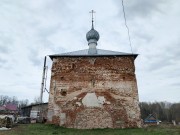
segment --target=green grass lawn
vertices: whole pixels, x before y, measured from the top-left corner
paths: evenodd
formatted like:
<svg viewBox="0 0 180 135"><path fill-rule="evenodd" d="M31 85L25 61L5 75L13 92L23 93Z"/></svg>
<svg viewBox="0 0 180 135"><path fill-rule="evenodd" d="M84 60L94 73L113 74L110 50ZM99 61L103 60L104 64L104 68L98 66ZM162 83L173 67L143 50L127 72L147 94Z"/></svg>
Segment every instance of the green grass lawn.
<svg viewBox="0 0 180 135"><path fill-rule="evenodd" d="M64 128L57 126L45 124L31 124L25 125L27 124L21 125L23 124L13 127L11 130L7 131L0 131L0 135L180 135L180 127L168 126L160 126L137 129L90 129L86 130L76 129L70 129Z"/></svg>

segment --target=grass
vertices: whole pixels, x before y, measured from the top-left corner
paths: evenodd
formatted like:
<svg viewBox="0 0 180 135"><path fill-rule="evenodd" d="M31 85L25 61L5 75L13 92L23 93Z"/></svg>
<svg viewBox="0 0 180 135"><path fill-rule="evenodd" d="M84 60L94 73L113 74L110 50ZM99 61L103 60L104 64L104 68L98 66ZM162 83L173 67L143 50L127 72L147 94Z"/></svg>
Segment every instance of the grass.
<svg viewBox="0 0 180 135"><path fill-rule="evenodd" d="M25 125L27 124L21 125L23 124L15 126L15 127L8 131L0 131L0 135L180 135L180 126L178 127L177 125L176 127L172 126L160 126L137 129L85 129L69 129L53 125L43 124L31 124Z"/></svg>

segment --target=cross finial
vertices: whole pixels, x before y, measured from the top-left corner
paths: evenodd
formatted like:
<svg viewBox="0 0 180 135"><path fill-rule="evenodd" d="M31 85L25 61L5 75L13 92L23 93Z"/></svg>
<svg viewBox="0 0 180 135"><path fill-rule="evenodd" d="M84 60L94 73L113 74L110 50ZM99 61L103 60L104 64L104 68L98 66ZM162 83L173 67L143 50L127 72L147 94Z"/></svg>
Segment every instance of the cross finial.
<svg viewBox="0 0 180 135"><path fill-rule="evenodd" d="M94 17L93 14L96 12L93 10L88 13L92 13L92 25L92 29L94 29L94 23L93 25L94 21Z"/></svg>

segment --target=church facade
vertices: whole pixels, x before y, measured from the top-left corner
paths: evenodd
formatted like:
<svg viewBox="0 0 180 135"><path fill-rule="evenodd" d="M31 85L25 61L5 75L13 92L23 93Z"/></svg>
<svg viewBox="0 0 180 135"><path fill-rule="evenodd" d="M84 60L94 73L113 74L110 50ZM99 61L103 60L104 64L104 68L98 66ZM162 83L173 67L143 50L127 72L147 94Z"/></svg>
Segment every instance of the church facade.
<svg viewBox="0 0 180 135"><path fill-rule="evenodd" d="M48 107L48 122L54 124L70 128L88 129L95 128L126 128L141 127L140 110L138 104L139 103L134 61L136 60L137 54L132 54L98 49L96 48L99 37L99 33L95 30L92 21L92 27L90 31L86 34L87 42L88 40L89 49L66 53L63 54L49 55L53 62L52 67L50 87L50 91Z"/></svg>

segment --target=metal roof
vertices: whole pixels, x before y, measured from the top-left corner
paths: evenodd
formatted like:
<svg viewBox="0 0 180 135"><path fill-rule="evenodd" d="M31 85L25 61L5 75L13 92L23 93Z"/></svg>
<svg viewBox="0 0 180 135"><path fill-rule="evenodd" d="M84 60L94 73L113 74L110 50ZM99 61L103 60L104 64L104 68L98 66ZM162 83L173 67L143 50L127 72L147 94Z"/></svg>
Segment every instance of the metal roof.
<svg viewBox="0 0 180 135"><path fill-rule="evenodd" d="M37 106L46 105L47 104L48 106L48 102L46 103L42 103L32 104L27 106L21 107L21 109L24 108L31 108L33 106Z"/></svg>
<svg viewBox="0 0 180 135"><path fill-rule="evenodd" d="M160 120L156 119L156 118L153 114L149 114L149 116L143 121L146 123L154 123L155 122L156 123Z"/></svg>
<svg viewBox="0 0 180 135"><path fill-rule="evenodd" d="M97 49L97 54L88 54L88 50L90 49L86 49L82 50L76 51L64 53L51 55L48 56L52 59L56 57L80 57L78 56L85 57L93 57L108 56L134 56L135 58L139 55L137 54L128 53L113 51L107 50Z"/></svg>

